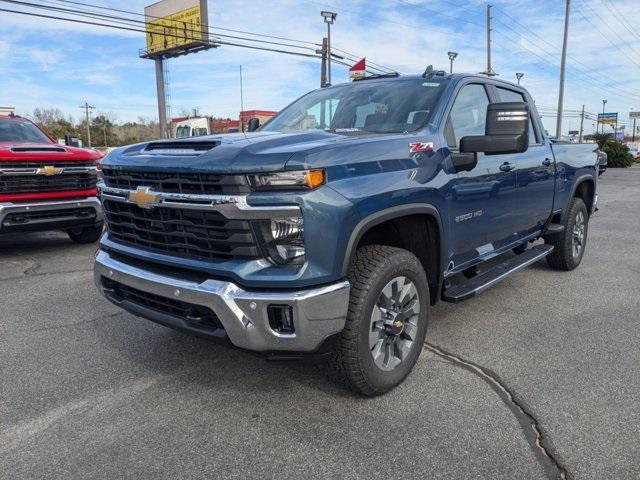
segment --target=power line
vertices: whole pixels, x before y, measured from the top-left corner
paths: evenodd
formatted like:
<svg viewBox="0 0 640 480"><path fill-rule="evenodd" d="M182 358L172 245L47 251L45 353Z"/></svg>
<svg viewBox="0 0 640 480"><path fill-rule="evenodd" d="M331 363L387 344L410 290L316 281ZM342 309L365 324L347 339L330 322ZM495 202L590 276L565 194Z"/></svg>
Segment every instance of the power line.
<svg viewBox="0 0 640 480"><path fill-rule="evenodd" d="M131 27L120 26L74 19L23 11L0 8L0 11L42 18L46 18L56 20L103 27L122 30L143 33L147 31ZM210 42L214 45L218 44L259 50L268 51L310 58L320 58L318 55L299 52L294 52L280 49L270 48L231 42L221 40L217 40L214 42ZM183 39L184 37L180 35L176 35L168 33L161 33L160 36Z"/></svg>
<svg viewBox="0 0 640 480"><path fill-rule="evenodd" d="M640 101L640 96L632 94L625 90L615 87L610 84L605 82L597 77L586 71L573 67L573 73L582 76L584 81L596 87L600 91L607 92L612 91L618 91L619 95L630 98L634 98ZM523 45L520 45L521 48L527 51L545 63L557 68L559 66L547 59L533 50ZM518 43L517 39L502 32L500 33L514 44ZM546 55L555 55L548 52L540 48ZM512 29L515 33L519 33Z"/></svg>
<svg viewBox="0 0 640 480"><path fill-rule="evenodd" d="M295 48L303 48L314 51L316 47L321 45L317 43L304 40L295 39L273 35L256 33L244 30L233 29L222 27L211 27L204 25L208 33L216 36L236 39L253 42L259 42L259 40L243 37L238 37L219 33L217 30L244 34L258 37L274 39L314 46L314 48L295 45L272 42L274 44L284 46L289 46ZM89 3L73 1L74 0L42 0L48 3L58 2L59 3L76 5L98 9L122 13L146 18L161 19L161 17L150 16L136 12L97 5ZM389 73L395 71L389 67L368 61L368 64L380 68L373 68L371 69ZM146 25L146 21L140 21L132 19L127 19L123 17L111 17L122 21L141 23ZM350 55L356 60L363 57L332 47L333 50L341 51ZM204 31L198 31L187 29L188 32L205 33ZM90 12L84 11L85 14L94 14L97 12ZM262 43L271 43L267 41L262 41ZM73 9L71 12L76 13Z"/></svg>
<svg viewBox="0 0 640 480"><path fill-rule="evenodd" d="M598 72L598 77L592 75L589 71L592 67L579 60L571 54L567 53L567 57L572 60L572 62L580 65L588 70L580 69L574 66L573 71L594 81L602 84L602 87L598 87L603 91L607 91L610 89L616 90L626 96L635 96L629 93L604 82L601 78L606 78L615 83L619 81L601 71ZM509 18L521 28L531 33L533 37L549 46L555 50L556 47L525 25L521 23L515 18L504 11L499 12ZM517 31L509 25L498 18L494 18L506 28L526 39L526 37L521 31ZM537 47L548 56L559 56L559 52L550 52L539 46ZM556 65L540 56L536 55L539 58L555 67ZM521 45L521 47L530 52L534 52L530 49ZM639 99L640 97L635 97Z"/></svg>
<svg viewBox="0 0 640 480"><path fill-rule="evenodd" d="M617 49L626 57L633 63L640 68L640 63L639 63L627 54L625 50L623 49L609 38L604 32L583 13L579 8L578 11L582 18L597 30L607 41L610 45ZM588 8L597 16L602 20L602 23L606 25L606 23L590 6L587 2L583 0L583 4Z"/></svg>
<svg viewBox="0 0 640 480"><path fill-rule="evenodd" d="M605 0L600 0L603 5L616 16L617 16L620 21L625 28L633 35L640 40L640 35L634 31L632 26L627 22L623 14L611 0L606 0L607 3L605 3Z"/></svg>
<svg viewBox="0 0 640 480"><path fill-rule="evenodd" d="M587 0L583 0L584 5L601 20L601 23L605 25L623 44L628 43L625 39L621 37L617 30L611 27L611 26L604 17L599 14L591 5ZM629 45L629 49L635 53L636 55L640 55L636 50ZM608 10L612 12L612 10L605 5L608 9Z"/></svg>

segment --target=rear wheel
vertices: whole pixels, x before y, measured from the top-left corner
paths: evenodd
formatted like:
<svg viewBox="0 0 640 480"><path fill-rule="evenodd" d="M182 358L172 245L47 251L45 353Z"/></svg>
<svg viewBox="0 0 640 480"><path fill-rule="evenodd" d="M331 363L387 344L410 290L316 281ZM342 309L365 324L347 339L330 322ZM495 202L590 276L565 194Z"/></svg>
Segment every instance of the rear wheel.
<svg viewBox="0 0 640 480"><path fill-rule="evenodd" d="M366 396L379 395L393 388L402 382L413 368L422 350L428 322L429 290L426 274L419 260L411 252L393 247L373 245L358 249L350 270L351 294L349 308L345 327L331 355L330 362L334 378L348 388Z"/></svg>
<svg viewBox="0 0 640 480"><path fill-rule="evenodd" d="M564 224L565 228L562 233L545 239L546 243L554 246L553 252L547 256L547 262L552 268L567 271L575 269L581 262L586 246L588 230L588 222L589 218L586 206L581 198L574 197L569 207Z"/></svg>
<svg viewBox="0 0 640 480"><path fill-rule="evenodd" d="M87 227L75 229L71 229L67 230L67 234L72 241L76 243L83 244L93 243L98 241L103 231L103 225L102 223L97 226L91 227Z"/></svg>

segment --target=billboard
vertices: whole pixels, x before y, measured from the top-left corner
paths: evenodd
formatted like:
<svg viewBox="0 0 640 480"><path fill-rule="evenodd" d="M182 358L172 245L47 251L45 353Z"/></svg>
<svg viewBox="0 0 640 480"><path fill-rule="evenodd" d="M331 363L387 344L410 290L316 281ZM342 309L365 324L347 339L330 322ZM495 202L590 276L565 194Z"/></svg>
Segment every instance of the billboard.
<svg viewBox="0 0 640 480"><path fill-rule="evenodd" d="M163 0L148 6L144 10L145 14L147 55L161 55L168 52L185 51L194 46L208 42L208 36L206 31L208 24L207 0Z"/></svg>
<svg viewBox="0 0 640 480"><path fill-rule="evenodd" d="M613 125L617 124L618 118L618 114L616 113L601 113L599 114L598 115L598 123L600 124Z"/></svg>
<svg viewBox="0 0 640 480"><path fill-rule="evenodd" d="M640 112L630 112L629 114L629 118L633 120L638 119L640 119Z"/></svg>

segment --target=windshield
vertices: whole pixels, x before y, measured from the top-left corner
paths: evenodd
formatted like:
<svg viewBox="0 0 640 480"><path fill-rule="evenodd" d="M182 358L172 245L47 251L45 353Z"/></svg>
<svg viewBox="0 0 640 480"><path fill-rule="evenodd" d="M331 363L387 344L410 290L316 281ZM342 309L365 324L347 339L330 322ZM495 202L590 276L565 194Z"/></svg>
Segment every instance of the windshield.
<svg viewBox="0 0 640 480"><path fill-rule="evenodd" d="M40 143L52 143L50 139L32 123L28 121L18 120L0 119L0 142Z"/></svg>
<svg viewBox="0 0 640 480"><path fill-rule="evenodd" d="M264 131L291 132L322 130L338 133L400 133L418 130L426 124L441 92L449 80L440 78L434 79L418 78L414 79L391 81L361 81L311 92L290 105L260 130Z"/></svg>
<svg viewBox="0 0 640 480"><path fill-rule="evenodd" d="M188 125L182 125L177 127L176 132L176 138L182 138L191 136L191 127Z"/></svg>

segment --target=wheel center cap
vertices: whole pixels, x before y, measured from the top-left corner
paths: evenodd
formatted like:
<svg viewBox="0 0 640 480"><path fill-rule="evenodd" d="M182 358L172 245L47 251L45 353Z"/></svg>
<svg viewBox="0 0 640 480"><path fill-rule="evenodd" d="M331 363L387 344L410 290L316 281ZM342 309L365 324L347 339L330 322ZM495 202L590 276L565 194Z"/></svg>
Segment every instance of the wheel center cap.
<svg viewBox="0 0 640 480"><path fill-rule="evenodd" d="M388 333L392 335L399 335L403 331L404 327L404 321L397 317L399 312L389 312L389 317L384 323L386 327Z"/></svg>

